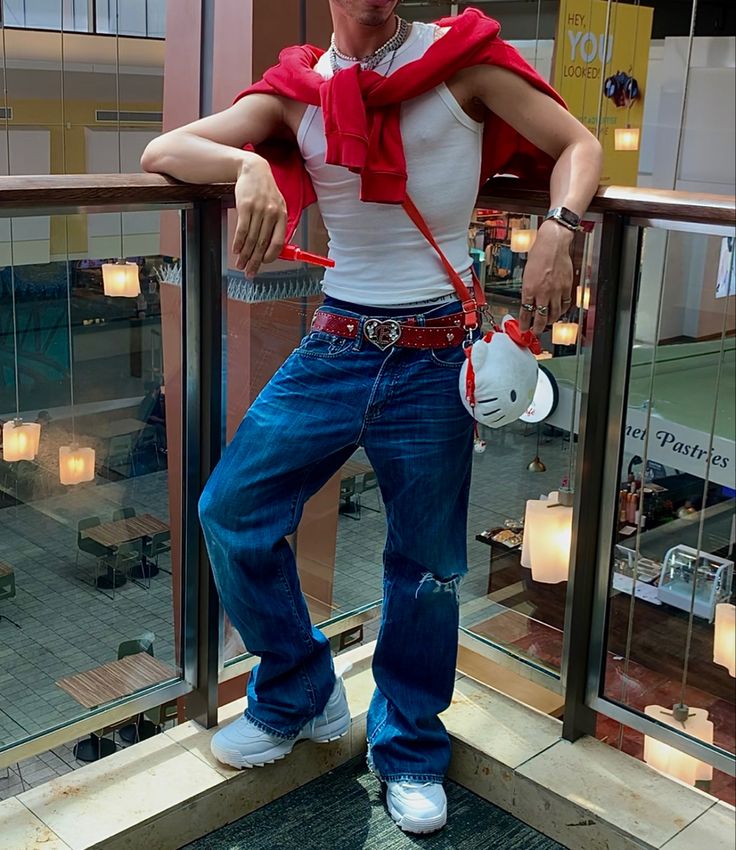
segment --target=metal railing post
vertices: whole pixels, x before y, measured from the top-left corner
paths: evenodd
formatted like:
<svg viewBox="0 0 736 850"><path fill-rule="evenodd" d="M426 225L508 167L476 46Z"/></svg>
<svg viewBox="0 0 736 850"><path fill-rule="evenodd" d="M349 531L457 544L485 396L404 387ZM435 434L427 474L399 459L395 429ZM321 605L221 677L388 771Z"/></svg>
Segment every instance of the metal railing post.
<svg viewBox="0 0 736 850"><path fill-rule="evenodd" d="M596 713L586 705L586 699L597 576L596 568L600 533L602 529L601 512L603 477L603 460L609 429L619 427L618 422L609 421L609 386L612 370L611 356L619 308L619 277L624 225L623 218L619 214L607 213L603 217L593 337L588 366L590 377L587 390L582 399L578 433L583 436L576 470L575 525L573 534L571 574L566 603L562 670L565 698L563 737L572 742L583 735L595 735ZM572 392L582 391L575 387Z"/></svg>
<svg viewBox="0 0 736 850"><path fill-rule="evenodd" d="M183 440L184 451L182 515L184 576L183 582L185 671L196 688L187 698L187 716L208 728L217 724L219 670L221 666L220 652L221 610L198 518L198 500L203 487L219 458L223 441L223 318L226 290L222 269L223 210L220 200L199 202L185 216L186 249L184 263L182 303L184 379Z"/></svg>

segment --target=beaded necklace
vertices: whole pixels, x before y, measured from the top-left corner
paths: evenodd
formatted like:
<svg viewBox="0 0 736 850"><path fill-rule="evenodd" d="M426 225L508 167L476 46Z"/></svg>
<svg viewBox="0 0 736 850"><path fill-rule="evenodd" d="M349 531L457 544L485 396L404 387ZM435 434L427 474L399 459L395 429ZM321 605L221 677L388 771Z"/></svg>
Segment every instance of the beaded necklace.
<svg viewBox="0 0 736 850"><path fill-rule="evenodd" d="M367 56L362 58L348 55L340 51L336 44L334 33L331 38L330 51L330 62L333 74L339 70L338 59L346 62L359 63L363 70L374 70L388 54L397 50L406 42L412 26L408 21L396 16L397 26L395 33L391 38L376 50Z"/></svg>

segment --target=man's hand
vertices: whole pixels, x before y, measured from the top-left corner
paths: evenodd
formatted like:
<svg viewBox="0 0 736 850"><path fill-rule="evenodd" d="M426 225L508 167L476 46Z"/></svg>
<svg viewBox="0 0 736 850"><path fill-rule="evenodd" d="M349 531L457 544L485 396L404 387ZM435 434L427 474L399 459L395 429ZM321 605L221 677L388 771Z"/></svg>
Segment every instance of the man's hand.
<svg viewBox="0 0 736 850"><path fill-rule="evenodd" d="M538 230L536 240L529 252L528 260L524 270L521 299L520 326L522 331L532 328L535 334L540 335L548 324L556 320L570 308L573 277L573 267L570 252L573 233L552 220L542 223ZM534 311L529 309L529 305L534 306Z"/></svg>
<svg viewBox="0 0 736 850"><path fill-rule="evenodd" d="M286 205L283 197L277 187L268 163L259 157L253 157L245 161L235 184L235 195L237 222L232 248L236 261L236 268L244 269L247 277L255 277L262 262L272 262L277 259L284 245L286 226Z"/></svg>

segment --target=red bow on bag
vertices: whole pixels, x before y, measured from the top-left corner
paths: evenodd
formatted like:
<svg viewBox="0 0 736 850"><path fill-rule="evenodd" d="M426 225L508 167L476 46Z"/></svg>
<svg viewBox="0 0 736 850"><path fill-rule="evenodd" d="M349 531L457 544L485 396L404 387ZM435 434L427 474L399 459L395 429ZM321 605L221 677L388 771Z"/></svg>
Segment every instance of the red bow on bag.
<svg viewBox="0 0 736 850"><path fill-rule="evenodd" d="M541 343L531 330L521 331L517 319L507 319L503 327L504 332L519 346L529 349L533 354L537 355L541 353Z"/></svg>

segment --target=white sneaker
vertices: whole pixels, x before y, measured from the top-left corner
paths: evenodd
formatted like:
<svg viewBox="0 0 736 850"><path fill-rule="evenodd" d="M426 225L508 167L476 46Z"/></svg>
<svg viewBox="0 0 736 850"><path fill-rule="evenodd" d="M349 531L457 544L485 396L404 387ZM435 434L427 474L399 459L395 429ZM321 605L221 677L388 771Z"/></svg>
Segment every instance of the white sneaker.
<svg viewBox="0 0 736 850"><path fill-rule="evenodd" d="M392 818L403 831L418 834L430 833L441 829L447 822L447 800L443 785L437 782L415 782L409 781L397 782L387 781L386 797L388 809Z"/></svg>
<svg viewBox="0 0 736 850"><path fill-rule="evenodd" d="M211 751L218 761L238 769L262 766L283 758L291 752L298 740L309 739L321 744L333 741L345 735L350 730L351 717L343 681L341 677L336 680L333 691L323 712L305 725L296 738L290 739L280 738L260 729L243 715L215 733L211 740Z"/></svg>

